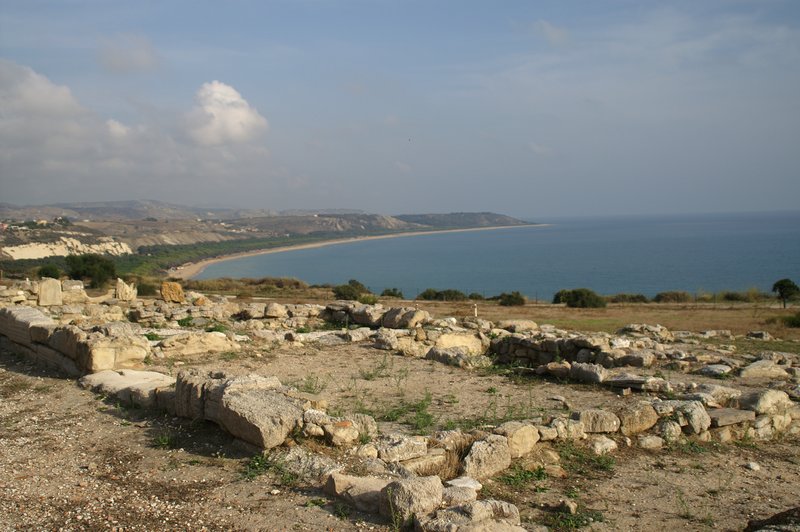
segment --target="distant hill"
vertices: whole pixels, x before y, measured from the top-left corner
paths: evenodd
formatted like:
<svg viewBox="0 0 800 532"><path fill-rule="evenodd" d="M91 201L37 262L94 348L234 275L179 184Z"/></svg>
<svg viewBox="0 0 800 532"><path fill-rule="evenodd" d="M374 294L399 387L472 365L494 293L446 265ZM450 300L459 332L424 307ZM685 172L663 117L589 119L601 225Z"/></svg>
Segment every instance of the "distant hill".
<svg viewBox="0 0 800 532"><path fill-rule="evenodd" d="M507 226L530 225L530 223L509 216L488 212L473 213L463 212L458 213L438 214L420 214L398 215L394 216L394 218L410 223L433 227L446 228L468 228L502 226Z"/></svg>

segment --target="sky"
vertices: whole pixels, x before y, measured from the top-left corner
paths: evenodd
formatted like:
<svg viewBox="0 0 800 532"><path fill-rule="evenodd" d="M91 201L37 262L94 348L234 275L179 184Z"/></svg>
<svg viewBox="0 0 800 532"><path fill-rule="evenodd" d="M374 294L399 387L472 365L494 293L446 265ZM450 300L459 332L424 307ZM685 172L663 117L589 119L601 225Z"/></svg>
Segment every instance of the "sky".
<svg viewBox="0 0 800 532"><path fill-rule="evenodd" d="M800 2L789 0L632 1L314 0L211 1L0 0L0 201L15 204L150 199L197 206L284 209L349 208L387 214L466 211L493 211L531 219L572 216L797 210L800 200Z"/></svg>

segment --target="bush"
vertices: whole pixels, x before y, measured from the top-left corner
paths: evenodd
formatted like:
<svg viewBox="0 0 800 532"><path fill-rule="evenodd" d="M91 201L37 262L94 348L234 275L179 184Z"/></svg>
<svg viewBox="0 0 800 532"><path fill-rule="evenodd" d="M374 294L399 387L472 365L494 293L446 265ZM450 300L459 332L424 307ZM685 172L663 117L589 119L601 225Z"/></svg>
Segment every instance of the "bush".
<svg viewBox="0 0 800 532"><path fill-rule="evenodd" d="M381 294L382 297L388 297L395 298L404 299L403 293L397 288L386 288Z"/></svg>
<svg viewBox="0 0 800 532"><path fill-rule="evenodd" d="M367 287L355 279L351 279L347 284L340 285L333 287L334 297L341 300L352 300L357 301L363 295L371 293Z"/></svg>
<svg viewBox="0 0 800 532"><path fill-rule="evenodd" d="M786 316L782 318L786 326L792 328L800 328L800 312L798 312L792 316Z"/></svg>
<svg viewBox="0 0 800 532"><path fill-rule="evenodd" d="M61 275L61 272L58 267L54 264L45 264L39 268L37 273L40 278L48 277L50 278L59 279Z"/></svg>
<svg viewBox="0 0 800 532"><path fill-rule="evenodd" d="M602 308L606 306L605 299L591 290L586 288L578 288L576 289L559 291L554 297L554 303L565 303L568 307L575 308Z"/></svg>
<svg viewBox="0 0 800 532"><path fill-rule="evenodd" d="M500 294L499 298L499 305L504 306L523 306L526 301L525 297L518 291L514 291L509 294L504 292Z"/></svg>
<svg viewBox="0 0 800 532"><path fill-rule="evenodd" d="M642 294L634 294L621 293L611 296L609 299L611 303L646 303L650 300L644 295Z"/></svg>
<svg viewBox="0 0 800 532"><path fill-rule="evenodd" d="M748 295L744 293L729 291L720 293L722 301L737 302L746 302L751 300Z"/></svg>
<svg viewBox="0 0 800 532"><path fill-rule="evenodd" d="M692 296L688 292L682 291L669 291L665 292L660 292L654 297L654 301L660 303L686 303L692 301Z"/></svg>
<svg viewBox="0 0 800 532"><path fill-rule="evenodd" d="M463 301L467 300L467 296L463 292L453 289L448 289L440 291L430 288L428 288L417 296L417 299L443 301Z"/></svg>
<svg viewBox="0 0 800 532"><path fill-rule="evenodd" d="M107 283L109 279L116 277L116 270L114 262L110 259L94 254L86 254L82 255L73 255L67 256L65 260L69 270L69 276L74 279L90 279L90 287L95 288L101 287Z"/></svg>

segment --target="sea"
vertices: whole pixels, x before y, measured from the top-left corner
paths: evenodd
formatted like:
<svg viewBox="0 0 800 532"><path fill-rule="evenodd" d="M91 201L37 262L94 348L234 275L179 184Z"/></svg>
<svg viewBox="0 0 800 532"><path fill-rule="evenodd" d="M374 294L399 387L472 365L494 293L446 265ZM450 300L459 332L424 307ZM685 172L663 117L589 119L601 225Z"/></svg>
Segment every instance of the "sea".
<svg viewBox="0 0 800 532"><path fill-rule="evenodd" d="M659 292L677 290L694 294L755 289L769 293L774 282L785 277L800 283L800 211L763 213L541 219L529 221L547 224L480 231L429 234L363 241L234 259L211 265L196 277L200 279L223 277L292 277L314 284L341 284L356 278L377 294L387 288L398 288L409 300L427 288L454 289L487 297L516 290L533 300L550 300L558 290L587 287L601 294L636 293L652 297Z"/></svg>

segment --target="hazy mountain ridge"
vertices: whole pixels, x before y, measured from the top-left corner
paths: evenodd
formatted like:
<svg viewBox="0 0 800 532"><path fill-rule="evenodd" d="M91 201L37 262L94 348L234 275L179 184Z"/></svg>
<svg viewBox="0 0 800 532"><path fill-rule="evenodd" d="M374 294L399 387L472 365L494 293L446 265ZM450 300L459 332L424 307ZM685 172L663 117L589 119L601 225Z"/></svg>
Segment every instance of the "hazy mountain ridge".
<svg viewBox="0 0 800 532"><path fill-rule="evenodd" d="M269 239L314 236L356 236L437 229L472 228L527 224L522 221L503 215L491 213L462 213L389 216L335 209L308 212L314 213L286 215L266 210L237 210L213 211L153 201L132 201L77 203L29 207L17 207L7 204L0 204L0 219L20 221L25 220L51 220L60 216L68 218L72 222L69 226L31 224L21 229L9 228L0 233L0 257L18 257L32 253L30 246L36 244L36 253L49 253L50 247L40 244L79 239L83 244L90 245L110 241L120 243L134 251L151 246L168 246L255 239ZM231 215L224 219L217 215Z"/></svg>

